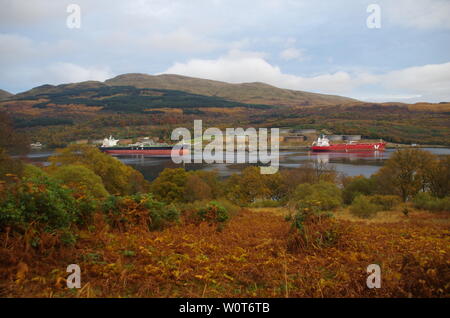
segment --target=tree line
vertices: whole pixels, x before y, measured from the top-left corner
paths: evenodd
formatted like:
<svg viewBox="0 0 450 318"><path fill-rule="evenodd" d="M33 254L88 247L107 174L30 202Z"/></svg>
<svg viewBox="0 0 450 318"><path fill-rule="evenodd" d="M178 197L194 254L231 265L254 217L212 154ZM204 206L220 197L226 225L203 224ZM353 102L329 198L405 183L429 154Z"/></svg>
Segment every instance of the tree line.
<svg viewBox="0 0 450 318"><path fill-rule="evenodd" d="M78 229L88 226L99 213L112 227L124 230L133 224L143 224L150 230L160 229L183 220L192 223L206 221L219 224L220 229L231 216L243 207L285 207L292 211L289 219L297 229L304 229L303 225L312 219L331 214L348 205L352 214L362 217L371 217L381 211L389 210L403 202L419 208L434 211L450 211L450 156L438 157L428 152L416 149L408 149L395 152L377 173L368 178L362 176L352 177L342 176L326 165L310 163L295 169L282 170L273 175L261 175L259 167L249 166L239 173L222 180L215 171L187 171L182 168L164 170L152 183L145 180L142 174L118 160L88 145L71 145L58 151L50 159L49 167L37 167L10 157L7 150L11 147L9 139L2 139L0 155L0 231L15 231L26 234L33 227L33 233L52 233L68 242L75 240ZM13 141L17 137L12 129L4 131Z"/></svg>

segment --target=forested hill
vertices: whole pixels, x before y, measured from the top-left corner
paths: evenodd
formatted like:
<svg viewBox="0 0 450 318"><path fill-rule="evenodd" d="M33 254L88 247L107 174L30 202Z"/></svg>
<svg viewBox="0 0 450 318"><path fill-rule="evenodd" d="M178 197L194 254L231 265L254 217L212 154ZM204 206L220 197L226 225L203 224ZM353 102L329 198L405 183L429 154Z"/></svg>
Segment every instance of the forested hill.
<svg viewBox="0 0 450 318"><path fill-rule="evenodd" d="M234 84L211 80L183 76L170 74L164 74L155 76L144 74L123 74L104 82L109 85L129 85L141 88L152 88L180 90L196 94L219 97L234 101L253 104L264 104L282 106L295 106L326 105L347 104L357 101L350 98L332 95L312 93L308 92L284 89L278 88L261 82Z"/></svg>
<svg viewBox="0 0 450 318"><path fill-rule="evenodd" d="M396 103L369 103L357 101L343 97L280 89L263 83L232 84L173 75L152 76L141 74L126 74L104 82L92 81L59 85L43 85L0 101L0 111L8 114L14 122L15 126L33 138L51 146L62 146L73 140L101 138L112 133L121 138L151 134L165 138L169 135L170 125L190 125L196 119L208 120L209 125L227 125L231 127L249 126L254 127L286 127L323 129L338 134L357 134L365 137L403 143L435 144L448 145L450 108L450 103L431 104L427 103L408 104Z"/></svg>
<svg viewBox="0 0 450 318"><path fill-rule="evenodd" d="M97 106L102 110L136 112L156 108L174 108L189 109L203 107L241 107L263 109L275 107L324 106L351 104L358 101L349 98L337 96L282 89L262 83L253 83L233 84L222 82L176 75L162 75L154 76L143 74L124 74L103 82L91 81L69 84L55 85L43 85L14 96L13 100L30 101L35 101L33 107L40 108L56 105L66 105Z"/></svg>
<svg viewBox="0 0 450 318"><path fill-rule="evenodd" d="M163 108L191 109L196 108L213 107L224 108L239 107L263 109L268 109L274 107L270 105L245 103L228 100L220 97L195 94L177 90L142 88L137 88L133 86L110 86L97 82L86 82L84 83L54 86L46 85L35 88L32 90L15 96L14 100L33 103L32 108L45 109L50 109L56 106L60 106L58 110L60 111L73 105L78 105L84 107L90 107L94 110L135 113L144 112L153 112Z"/></svg>

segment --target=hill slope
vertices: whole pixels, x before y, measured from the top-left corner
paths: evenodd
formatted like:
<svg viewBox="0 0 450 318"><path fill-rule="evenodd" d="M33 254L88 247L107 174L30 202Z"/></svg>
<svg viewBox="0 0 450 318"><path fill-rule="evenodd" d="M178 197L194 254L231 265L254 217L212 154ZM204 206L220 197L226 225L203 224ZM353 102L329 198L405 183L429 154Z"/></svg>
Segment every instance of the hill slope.
<svg viewBox="0 0 450 318"><path fill-rule="evenodd" d="M16 94L13 99L21 99L34 98L40 95L53 95L57 94L60 95L64 95L64 94L68 95L74 90L96 90L108 86L103 83L98 81L84 81L86 82L73 83L69 84L53 85L48 84L39 86L36 87L24 92Z"/></svg>
<svg viewBox="0 0 450 318"><path fill-rule="evenodd" d="M284 89L279 88L263 83L256 82L252 83L233 84L224 82L169 74L157 75L156 76L136 73L130 73L117 76L104 82L94 81L89 81L77 83L57 85L45 85L39 86L25 92L15 95L13 99L24 99L40 97L44 97L44 95L70 95L74 98L74 91L92 91L105 89L105 87L133 87L142 90L148 89L180 91L192 94L206 96L238 103L263 105L282 106L315 106L348 105L359 101L349 98L340 96L314 93Z"/></svg>
<svg viewBox="0 0 450 318"><path fill-rule="evenodd" d="M134 112L152 111L163 108L177 109L181 111L188 109L197 112L196 108L239 108L268 109L276 107L294 107L351 105L359 102L349 98L337 96L282 89L263 83L254 83L232 84L223 82L176 75L168 75L124 74L103 82L93 81L56 85L43 85L13 96L5 95L9 98L0 104L6 106L8 111L39 115L51 115L56 112L58 116L76 109L90 112L105 111Z"/></svg>
<svg viewBox="0 0 450 318"><path fill-rule="evenodd" d="M195 94L219 97L243 103L288 106L329 105L344 104L356 102L354 99L338 96L282 89L263 83L248 83L236 84L177 75L166 74L154 76L145 74L124 74L105 81L105 84L115 86L132 86L140 88L168 89L173 90L179 90Z"/></svg>
<svg viewBox="0 0 450 318"><path fill-rule="evenodd" d="M84 83L59 85L57 86L47 85L41 86L15 96L15 100L23 103L27 101L32 102L31 108L48 109L57 107L59 112L73 105L99 110L138 113L156 109L167 108L187 109L215 107L222 108L234 108L238 107L262 109L269 109L275 107L271 105L254 104L232 101L216 96L211 96L196 94L178 90L159 89L147 88L137 88L131 85L125 86L109 86L99 82L82 82ZM14 101L8 101L7 105L11 105Z"/></svg>
<svg viewBox="0 0 450 318"><path fill-rule="evenodd" d="M14 95L4 90L0 89L0 100L4 100L12 96Z"/></svg>

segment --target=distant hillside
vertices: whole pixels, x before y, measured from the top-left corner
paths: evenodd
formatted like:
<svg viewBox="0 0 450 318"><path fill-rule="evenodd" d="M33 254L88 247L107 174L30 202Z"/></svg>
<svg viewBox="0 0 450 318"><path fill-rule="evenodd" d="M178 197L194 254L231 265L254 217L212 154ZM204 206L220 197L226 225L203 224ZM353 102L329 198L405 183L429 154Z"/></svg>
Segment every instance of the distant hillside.
<svg viewBox="0 0 450 318"><path fill-rule="evenodd" d="M70 91L77 90L89 90L87 89L93 90L108 86L102 82L96 81L86 81L84 82L66 84L56 85L58 86L48 84L36 87L30 90L15 95L13 99L21 99L34 98L37 96L48 95L48 94L52 95L59 94L59 95L64 94L70 94Z"/></svg>
<svg viewBox="0 0 450 318"><path fill-rule="evenodd" d="M195 119L201 119L215 127L277 127L308 128L330 131L336 134L358 134L370 139L383 139L391 142L448 145L450 103L419 103L415 104L362 102L343 97L281 89L262 83L233 84L174 75L153 76L141 74L125 74L104 82L92 81L59 85L43 85L0 101L0 111L4 111L10 115L16 127L33 138L53 147L64 146L67 142L84 139L99 139L112 134L121 138L150 135L166 138L173 127L190 127Z"/></svg>
<svg viewBox="0 0 450 318"><path fill-rule="evenodd" d="M0 89L0 100L3 100L8 98L14 95L4 90Z"/></svg>
<svg viewBox="0 0 450 318"><path fill-rule="evenodd" d="M207 96L245 104L267 105L280 106L317 106L344 105L359 102L354 99L338 96L283 89L278 88L264 83L248 83L236 84L177 75L169 75L167 74L154 76L145 74L124 74L108 80L104 82L92 81L88 81L79 83L56 85L43 85L22 93L16 95L14 99L21 99L34 98L38 96L50 95L73 94L73 90L94 90L103 89L108 86L133 87L139 89L157 89L179 91L185 92L191 94Z"/></svg>
<svg viewBox="0 0 450 318"><path fill-rule="evenodd" d="M159 113L163 110L172 109L188 113L199 113L199 108L217 108L270 109L276 107L271 105L243 103L229 100L216 96L208 96L176 90L144 88L138 88L134 86L110 86L100 82L82 82L82 83L58 85L59 86L43 85L23 93L17 94L14 99L2 102L9 111L14 112L19 111L23 113L39 115L51 115L55 113L61 114L76 110L86 112L108 111L126 113Z"/></svg>
<svg viewBox="0 0 450 318"><path fill-rule="evenodd" d="M106 111L136 113L149 113L173 111L186 114L195 114L202 115L204 111L223 112L245 111L251 109L258 110L282 107L288 107L294 109L330 107L328 106L353 107L357 106L368 107L372 106L387 108L391 106L397 106L414 111L439 112L449 112L450 103L433 104L429 103L406 104L400 103L370 103L339 96L313 93L278 88L264 83L252 83L232 84L223 82L183 76L166 74L154 76L145 74L123 74L103 82L93 81L56 85L43 85L15 95L0 89L0 108L10 112L33 116L63 116L69 114L93 114L99 111Z"/></svg>
<svg viewBox="0 0 450 318"><path fill-rule="evenodd" d="M145 74L125 74L106 81L105 84L116 86L132 86L140 88L168 89L185 91L191 93L211 96L215 96L244 103L257 104L263 104L284 106L334 105L356 102L354 99L338 96L283 89L278 88L264 83L254 83L232 84L224 82L203 79L183 76L166 74L154 76Z"/></svg>

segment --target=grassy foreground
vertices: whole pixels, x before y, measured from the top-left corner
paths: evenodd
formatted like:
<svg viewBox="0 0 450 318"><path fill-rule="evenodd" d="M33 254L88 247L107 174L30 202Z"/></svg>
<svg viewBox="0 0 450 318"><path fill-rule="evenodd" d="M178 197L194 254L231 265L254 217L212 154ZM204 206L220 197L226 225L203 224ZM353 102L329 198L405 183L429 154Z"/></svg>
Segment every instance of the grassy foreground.
<svg viewBox="0 0 450 318"><path fill-rule="evenodd" d="M399 211L384 212L367 221L354 218L345 209L335 212L335 221L339 226L338 238L333 246L323 247L313 245L293 252L288 250L287 244L291 223L285 221L286 210L281 208L243 209L230 220L222 231L203 222L199 225L182 224L168 228L160 232L150 232L139 227L125 232L110 229L100 217L89 230L82 231L76 245L72 247L57 247L50 237L37 249L25 245L23 239L3 233L0 242L0 297L412 297L448 297L450 293L450 217L448 213L431 213L412 210L407 217ZM382 285L380 289L370 289L366 288L367 266L374 263L381 265ZM80 264L82 289L67 289L65 281L68 264Z"/></svg>

